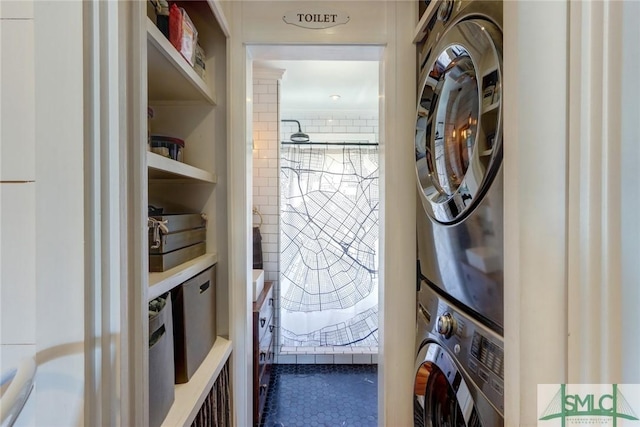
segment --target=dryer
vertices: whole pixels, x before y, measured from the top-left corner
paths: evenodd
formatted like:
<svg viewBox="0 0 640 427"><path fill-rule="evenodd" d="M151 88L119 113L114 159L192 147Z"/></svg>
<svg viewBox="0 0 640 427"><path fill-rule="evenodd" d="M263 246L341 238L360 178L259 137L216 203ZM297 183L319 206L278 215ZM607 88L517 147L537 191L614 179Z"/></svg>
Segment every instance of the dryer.
<svg viewBox="0 0 640 427"><path fill-rule="evenodd" d="M468 427L502 427L504 423L504 361L503 342L501 337L455 308L453 304L439 296L429 285L421 287L418 302L418 329L417 352L415 364L414 389L414 427L439 427L443 426Z"/></svg>
<svg viewBox="0 0 640 427"><path fill-rule="evenodd" d="M461 309L497 333L503 336L503 187L502 160L502 1L475 1L447 0L439 3L435 19L430 20L427 36L419 51L419 80L417 100L415 147L415 164L418 187L417 237L420 276L443 296L452 301Z"/></svg>

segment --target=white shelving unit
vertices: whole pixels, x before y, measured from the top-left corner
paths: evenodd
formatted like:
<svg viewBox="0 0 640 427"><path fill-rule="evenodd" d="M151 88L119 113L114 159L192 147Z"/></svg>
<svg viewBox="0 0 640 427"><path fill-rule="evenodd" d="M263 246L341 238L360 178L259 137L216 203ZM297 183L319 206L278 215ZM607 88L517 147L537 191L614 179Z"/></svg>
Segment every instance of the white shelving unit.
<svg viewBox="0 0 640 427"><path fill-rule="evenodd" d="M203 271L217 263L218 258L216 253L208 253L203 255L164 272L149 273L149 279L148 300L151 300L169 291L200 272Z"/></svg>
<svg viewBox="0 0 640 427"><path fill-rule="evenodd" d="M204 183L215 184L217 180L216 174L189 165L184 163L173 160L152 152L147 152L147 164L150 181L164 180L175 183L187 183L194 181Z"/></svg>
<svg viewBox="0 0 640 427"><path fill-rule="evenodd" d="M165 213L204 213L207 218L206 244L207 249L205 254L164 272L142 274L142 301L147 302L170 291L205 270L216 264L216 294L228 296L226 259L219 259L218 251L226 249L226 198L224 192L217 191L218 171L224 172L227 138L225 105L226 97L226 69L228 26L218 0L191 0L178 3L188 14L198 32L198 40L205 52L206 73L202 78L155 25L155 18L142 12L139 24L141 40L146 38L146 45L142 47L142 72L147 74L141 101L154 110L154 116L143 126L149 133L179 138L185 141L182 163L149 151L142 157L141 166L146 172L145 192L142 196L142 206L152 205L163 208ZM233 344L227 339L229 327L229 302L226 298L216 297L216 324L218 337L205 359L187 383L174 386L174 402L162 426L190 426L225 364L232 354ZM142 259L148 258L147 245L144 241ZM144 373L144 388L148 391L148 374ZM143 339L148 341L148 328L144 328ZM146 2L139 2L140 11L146 7ZM142 351L143 358L148 358L148 351ZM146 306L143 302L141 309L144 315ZM216 98L216 92L221 94L220 100ZM146 230L141 230L140 235L146 235Z"/></svg>
<svg viewBox="0 0 640 427"><path fill-rule="evenodd" d="M148 55L149 85L148 90L150 99L164 100L168 102L183 101L205 102L215 104L213 91L173 46L151 20L147 18L146 23L148 46Z"/></svg>

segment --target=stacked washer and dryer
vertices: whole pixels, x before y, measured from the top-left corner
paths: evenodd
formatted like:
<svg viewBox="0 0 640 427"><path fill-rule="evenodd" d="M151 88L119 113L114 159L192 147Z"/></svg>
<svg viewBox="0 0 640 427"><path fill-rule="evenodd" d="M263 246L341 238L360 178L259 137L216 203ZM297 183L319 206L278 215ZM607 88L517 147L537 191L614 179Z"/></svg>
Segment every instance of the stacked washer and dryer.
<svg viewBox="0 0 640 427"><path fill-rule="evenodd" d="M492 427L504 425L503 266L502 77L502 2L477 0L440 0L435 6L427 24L425 38L418 46L419 79L417 100L415 154L419 201L417 214L418 278L416 355L414 394L414 418L416 427L472 426Z"/></svg>

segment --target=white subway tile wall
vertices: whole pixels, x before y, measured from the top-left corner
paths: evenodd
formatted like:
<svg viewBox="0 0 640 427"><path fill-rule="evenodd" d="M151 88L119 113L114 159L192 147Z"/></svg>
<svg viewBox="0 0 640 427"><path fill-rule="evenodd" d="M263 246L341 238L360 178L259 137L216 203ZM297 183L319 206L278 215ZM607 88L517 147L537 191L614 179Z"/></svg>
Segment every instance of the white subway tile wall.
<svg viewBox="0 0 640 427"><path fill-rule="evenodd" d="M278 135L279 123L278 115L279 103L279 81L275 79L255 79L253 86L253 208L257 209L260 215L253 215L253 226L260 226L262 241L264 280L273 282L275 303L274 308L275 324L278 325L279 299L279 288L278 284L279 274L279 197L278 185L279 157L278 147L279 139Z"/></svg>
<svg viewBox="0 0 640 427"><path fill-rule="evenodd" d="M255 79L253 87L253 207L258 209L262 217L261 232L265 280L274 282L275 311L276 325L279 324L279 215L279 147L281 141L288 141L291 134L298 131L297 123L279 121L279 80ZM376 111L353 112L337 111L324 111L312 112L300 112L282 113L282 119L299 120L302 131L310 135L312 141L322 142L339 140L378 142L379 123ZM340 364L364 363L366 364L377 363L377 347L352 349L348 347L282 347L276 356L276 363L287 364L331 363ZM253 215L254 225L258 225L260 220L259 216Z"/></svg>
<svg viewBox="0 0 640 427"><path fill-rule="evenodd" d="M282 112L282 119L299 121L303 132L308 134L312 142L322 142L326 139L333 142L343 139L350 141L357 140L371 142L379 142L379 122L377 113L372 111L356 112L334 111L326 111L306 112ZM291 122L282 122L280 130L281 141L289 141L291 134L298 131L298 124Z"/></svg>

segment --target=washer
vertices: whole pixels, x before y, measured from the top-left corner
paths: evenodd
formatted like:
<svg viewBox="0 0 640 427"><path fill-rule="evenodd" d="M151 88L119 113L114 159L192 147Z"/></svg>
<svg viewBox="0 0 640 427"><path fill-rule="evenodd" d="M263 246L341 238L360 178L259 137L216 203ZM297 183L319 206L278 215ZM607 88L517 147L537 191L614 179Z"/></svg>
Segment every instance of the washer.
<svg viewBox="0 0 640 427"><path fill-rule="evenodd" d="M440 427L445 426L468 427L502 427L504 423L504 371L503 342L501 337L491 330L458 310L448 301L439 296L430 286L426 285L420 290L418 302L418 326L417 355L415 363L414 392L414 427Z"/></svg>
<svg viewBox="0 0 640 427"><path fill-rule="evenodd" d="M503 188L502 155L502 1L479 1L446 0L439 2L427 28L427 37L419 47L418 60L420 64L416 120L415 154L418 189L417 235L420 277L429 283L444 297L497 333L503 336Z"/></svg>

